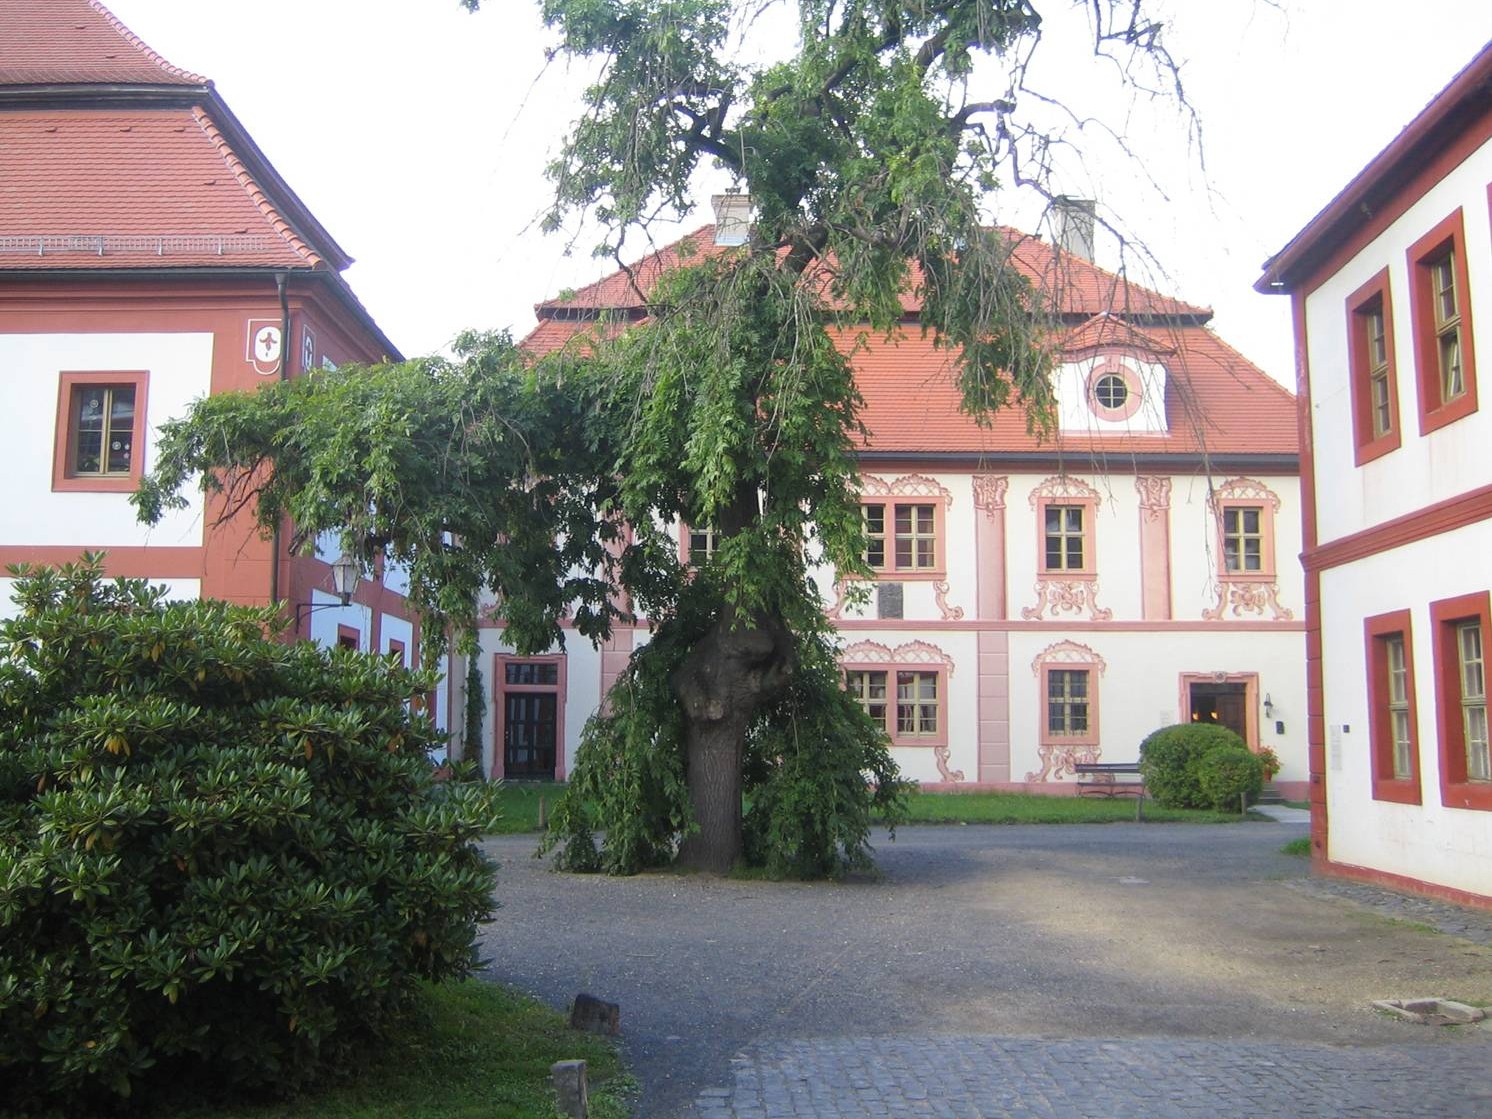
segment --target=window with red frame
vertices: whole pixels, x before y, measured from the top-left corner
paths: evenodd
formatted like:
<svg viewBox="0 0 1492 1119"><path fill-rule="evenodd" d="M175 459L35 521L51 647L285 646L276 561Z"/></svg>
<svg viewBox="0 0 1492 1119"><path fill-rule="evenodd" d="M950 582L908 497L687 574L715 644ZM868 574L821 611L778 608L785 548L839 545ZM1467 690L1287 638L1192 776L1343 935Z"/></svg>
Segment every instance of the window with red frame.
<svg viewBox="0 0 1492 1119"><path fill-rule="evenodd" d="M1090 704L1091 670L1085 668L1052 668L1047 671L1046 722L1047 738L1051 740L1070 739L1086 739L1091 735Z"/></svg>
<svg viewBox="0 0 1492 1119"><path fill-rule="evenodd" d="M134 489L141 473L147 373L101 373L63 372L61 378L53 477L53 490L85 490L110 491Z"/></svg>
<svg viewBox="0 0 1492 1119"><path fill-rule="evenodd" d="M1462 212L1458 209L1413 245L1408 252L1411 275L1411 300L1417 374L1421 433L1427 433L1477 410L1477 391Z"/></svg>
<svg viewBox="0 0 1492 1119"><path fill-rule="evenodd" d="M1048 504L1043 507L1044 531L1043 570L1048 572L1065 571L1087 571L1089 557L1086 532L1087 507L1083 505Z"/></svg>
<svg viewBox="0 0 1492 1119"><path fill-rule="evenodd" d="M943 673L936 669L903 669L858 668L845 671L845 688L873 720L884 728L895 745L940 745L946 738L946 726L943 713L944 697ZM894 697L889 691L894 682Z"/></svg>
<svg viewBox="0 0 1492 1119"><path fill-rule="evenodd" d="M689 527L685 526L681 538L680 559L688 568L695 569L708 563L713 557L720 540L714 529L708 526L698 527Z"/></svg>
<svg viewBox="0 0 1492 1119"><path fill-rule="evenodd" d="M940 570L937 513L936 505L926 502L888 502L862 502L863 529L866 542L865 555L866 565L880 572L916 572Z"/></svg>
<svg viewBox="0 0 1492 1119"><path fill-rule="evenodd" d="M1452 807L1492 810L1492 746L1489 742L1486 651L1492 620L1487 592L1431 603L1431 614L1435 632L1435 666L1438 730L1443 804Z"/></svg>
<svg viewBox="0 0 1492 1119"><path fill-rule="evenodd" d="M1409 611L1404 610L1365 619L1368 684L1369 722L1373 795L1374 799L1416 804L1421 803L1416 737L1417 715L1415 696L1411 622Z"/></svg>
<svg viewBox="0 0 1492 1119"><path fill-rule="evenodd" d="M1233 505L1224 507L1222 511L1223 554L1225 571L1234 574L1260 574L1264 572L1264 509L1260 506Z"/></svg>
<svg viewBox="0 0 1492 1119"><path fill-rule="evenodd" d="M1471 781L1492 782L1492 757L1489 752L1486 668L1484 643L1486 635L1479 619L1461 621L1455 627L1460 712L1466 760L1467 779Z"/></svg>
<svg viewBox="0 0 1492 1119"><path fill-rule="evenodd" d="M1394 338L1388 272L1384 269L1348 299L1349 361L1354 428L1355 462L1359 466L1400 446Z"/></svg>

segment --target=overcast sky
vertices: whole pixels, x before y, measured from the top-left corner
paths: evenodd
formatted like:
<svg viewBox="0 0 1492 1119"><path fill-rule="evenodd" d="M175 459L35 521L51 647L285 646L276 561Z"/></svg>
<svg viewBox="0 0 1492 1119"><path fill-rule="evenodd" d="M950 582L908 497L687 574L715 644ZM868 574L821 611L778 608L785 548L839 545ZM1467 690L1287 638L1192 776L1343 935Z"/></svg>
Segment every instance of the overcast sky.
<svg viewBox="0 0 1492 1119"><path fill-rule="evenodd" d="M536 221L547 197L543 169L574 110L581 75L544 63L547 35L530 0L489 0L475 17L443 0L104 0L120 19L173 64L209 77L282 175L356 261L347 277L391 339L409 355L440 349L461 329L509 327L520 337L533 325L532 304L601 274L586 238L567 258L565 237L540 233ZM1187 300L1215 307L1218 333L1278 379L1293 385L1287 299L1252 293L1260 268L1492 38L1492 2L1476 0L1168 0L1177 22L1165 33L1204 129L1205 177L1174 109L1126 100L1083 51L1083 30L1060 0L1047 0L1049 30L1033 81L1126 137L1139 159L1124 157L1094 124L1068 135L1086 154L1082 166L1069 165L1059 191L1098 197L1103 213L1148 248L1154 263L1130 257L1136 276ZM1041 214L1038 202L1012 191L992 201L992 217L1030 230ZM1117 265L1118 243L1100 236L1098 263ZM710 220L706 197L683 228Z"/></svg>

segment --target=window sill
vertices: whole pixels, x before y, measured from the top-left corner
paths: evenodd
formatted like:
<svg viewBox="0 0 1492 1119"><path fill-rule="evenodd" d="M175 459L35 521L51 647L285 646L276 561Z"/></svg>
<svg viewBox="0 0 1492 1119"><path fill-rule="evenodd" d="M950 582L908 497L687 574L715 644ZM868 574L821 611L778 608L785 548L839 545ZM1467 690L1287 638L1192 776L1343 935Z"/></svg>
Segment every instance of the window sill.
<svg viewBox="0 0 1492 1119"><path fill-rule="evenodd" d="M1477 396L1474 385L1469 385L1464 393L1454 400L1433 409L1422 411L1420 418L1420 435L1426 435L1478 411Z"/></svg>
<svg viewBox="0 0 1492 1119"><path fill-rule="evenodd" d="M1375 801L1415 805L1421 805L1423 800L1418 779L1391 779L1379 780L1375 779L1373 783L1372 796Z"/></svg>
<svg viewBox="0 0 1492 1119"><path fill-rule="evenodd" d="M132 474L118 477L98 476L53 477L52 492L133 493L139 489L139 475Z"/></svg>
<svg viewBox="0 0 1492 1119"><path fill-rule="evenodd" d="M1360 443L1355 446L1354 464L1359 467L1376 460L1398 449L1401 445L1400 432L1396 429L1378 438Z"/></svg>
<svg viewBox="0 0 1492 1119"><path fill-rule="evenodd" d="M1042 737L1039 744L1044 747L1069 747L1096 748L1099 744L1099 738L1095 735L1088 736Z"/></svg>
<svg viewBox="0 0 1492 1119"><path fill-rule="evenodd" d="M873 583L890 582L943 581L948 578L945 570L917 569L904 571L878 570L870 577L849 576L846 581Z"/></svg>
<svg viewBox="0 0 1492 1119"><path fill-rule="evenodd" d="M1446 783L1442 784L1441 795L1442 806L1452 808L1480 811L1492 811L1492 782L1468 781Z"/></svg>
<svg viewBox="0 0 1492 1119"><path fill-rule="evenodd" d="M892 747L921 748L938 748L947 746L947 739L946 735L916 737L900 737L894 736L889 736Z"/></svg>

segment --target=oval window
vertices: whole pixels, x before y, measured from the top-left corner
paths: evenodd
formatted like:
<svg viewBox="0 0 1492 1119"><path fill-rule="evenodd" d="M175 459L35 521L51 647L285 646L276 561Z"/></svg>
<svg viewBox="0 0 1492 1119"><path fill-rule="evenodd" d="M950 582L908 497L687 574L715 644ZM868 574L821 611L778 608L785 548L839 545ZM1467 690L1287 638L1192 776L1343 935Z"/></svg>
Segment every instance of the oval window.
<svg viewBox="0 0 1492 1119"><path fill-rule="evenodd" d="M1099 379L1094 388L1094 396L1099 406L1105 410L1112 411L1121 409L1128 399L1129 389L1124 379L1116 374L1106 374Z"/></svg>

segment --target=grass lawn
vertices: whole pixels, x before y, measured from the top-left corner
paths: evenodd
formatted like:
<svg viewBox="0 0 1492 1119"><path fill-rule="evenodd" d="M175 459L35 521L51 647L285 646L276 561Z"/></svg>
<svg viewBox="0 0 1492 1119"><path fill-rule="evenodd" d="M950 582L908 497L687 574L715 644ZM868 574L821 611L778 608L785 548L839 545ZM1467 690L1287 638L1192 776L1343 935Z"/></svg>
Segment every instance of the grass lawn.
<svg viewBox="0 0 1492 1119"><path fill-rule="evenodd" d="M540 802L542 798L546 813L552 814L553 809L566 786L557 782L505 781L499 790L502 818L496 834L509 834L539 831Z"/></svg>
<svg viewBox="0 0 1492 1119"><path fill-rule="evenodd" d="M625 1119L632 1080L621 1072L615 1048L602 1038L570 1030L562 1016L524 996L489 983L474 981L430 987L425 1015L350 1081L292 1101L253 1105L197 1107L155 1113L169 1119L445 1119L553 1119L555 1113L549 1066L559 1060L586 1059L592 1119Z"/></svg>
<svg viewBox="0 0 1492 1119"><path fill-rule="evenodd" d="M1135 820L1135 808L1132 797L1112 798L1061 796L996 792L914 792L910 798L911 823L1044 824L1106 823ZM549 812L565 788L561 783L505 782L499 794L504 814L499 834L537 832L541 797ZM1144 820L1156 822L1216 823L1260 819L1253 814L1242 818L1235 812L1166 809L1147 799L1144 808Z"/></svg>
<svg viewBox="0 0 1492 1119"><path fill-rule="evenodd" d="M1112 798L1061 796L998 792L914 792L909 799L911 823L1048 824L1110 823L1135 820L1133 797ZM1143 808L1144 820L1152 822L1220 823L1259 818L1251 814L1243 818L1236 812L1166 809L1148 799Z"/></svg>

